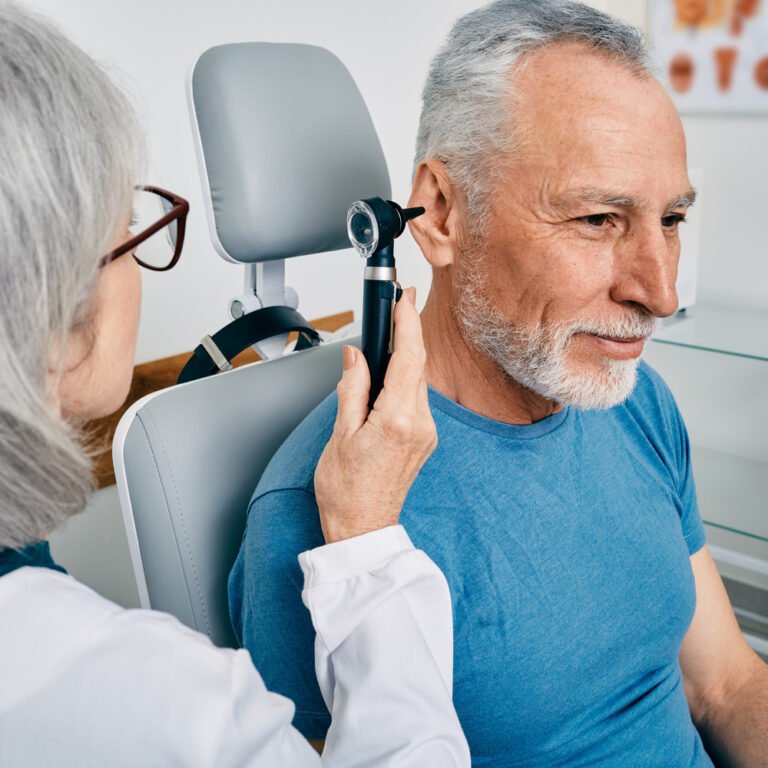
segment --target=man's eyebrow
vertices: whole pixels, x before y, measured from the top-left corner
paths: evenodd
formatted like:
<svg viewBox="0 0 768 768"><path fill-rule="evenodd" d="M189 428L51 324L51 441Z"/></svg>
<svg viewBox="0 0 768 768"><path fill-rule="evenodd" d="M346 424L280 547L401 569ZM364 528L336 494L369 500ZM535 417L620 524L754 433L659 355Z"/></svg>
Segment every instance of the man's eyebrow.
<svg viewBox="0 0 768 768"><path fill-rule="evenodd" d="M665 210L672 210L683 207L686 208L690 207L694 204L697 197L697 193L695 189L691 188L683 195L670 203Z"/></svg>
<svg viewBox="0 0 768 768"><path fill-rule="evenodd" d="M582 187L567 192L555 198L552 202L558 206L587 202L596 204L641 209L649 207L647 202L640 200L634 196L623 194L614 190L594 187ZM672 210L683 207L687 208L694 204L696 197L696 191L691 188L682 195L670 201L664 210Z"/></svg>

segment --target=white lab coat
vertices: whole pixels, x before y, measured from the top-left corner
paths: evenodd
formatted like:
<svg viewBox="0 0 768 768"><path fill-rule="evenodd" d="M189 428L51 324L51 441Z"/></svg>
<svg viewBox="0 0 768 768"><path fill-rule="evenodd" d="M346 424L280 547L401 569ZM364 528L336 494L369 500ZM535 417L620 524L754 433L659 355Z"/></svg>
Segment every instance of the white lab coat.
<svg viewBox="0 0 768 768"><path fill-rule="evenodd" d="M291 725L294 707L287 698L268 692L245 650L216 649L208 640L165 613L122 609L66 575L47 569L25 567L0 578L0 764L2 768L196 766L321 767L383 766L416 768L469 766L469 752L452 704L452 628L450 596L442 573L423 552L415 550L403 528L396 526L303 553L299 558L305 577L303 596L316 630L316 667L322 692L333 717L322 760Z"/></svg>

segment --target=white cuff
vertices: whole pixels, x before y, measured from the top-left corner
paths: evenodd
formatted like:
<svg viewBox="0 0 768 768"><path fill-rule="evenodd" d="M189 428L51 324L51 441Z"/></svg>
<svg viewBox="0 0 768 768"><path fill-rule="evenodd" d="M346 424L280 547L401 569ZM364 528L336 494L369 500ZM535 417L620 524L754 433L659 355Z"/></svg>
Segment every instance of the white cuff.
<svg viewBox="0 0 768 768"><path fill-rule="evenodd" d="M305 576L304 589L340 582L366 574L383 567L398 555L415 549L408 535L402 525L395 525L305 551L299 554L299 562Z"/></svg>

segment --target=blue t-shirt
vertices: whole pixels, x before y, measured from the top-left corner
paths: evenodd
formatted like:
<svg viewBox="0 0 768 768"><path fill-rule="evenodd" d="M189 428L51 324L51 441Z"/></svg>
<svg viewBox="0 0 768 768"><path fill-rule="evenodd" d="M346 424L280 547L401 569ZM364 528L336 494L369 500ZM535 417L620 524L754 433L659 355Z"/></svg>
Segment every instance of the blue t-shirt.
<svg viewBox="0 0 768 768"><path fill-rule="evenodd" d="M430 402L440 443L422 470L404 505L401 520L416 546L425 550L444 572L452 592L455 640L454 699L476 766L604 766L672 768L711 766L690 716L677 657L695 609L695 587L689 556L704 546L705 538L696 502L686 430L669 390L654 371L641 363L636 389L626 403L605 411L564 410L530 426L509 425L474 414L431 389ZM312 625L299 597L303 581L296 554L323 543L313 491L313 472L333 426L337 401L331 396L290 435L265 472L251 502L246 534L230 579L230 604L234 628L271 690L287 695L297 704L295 724L308 738L323 738L330 721L315 679Z"/></svg>

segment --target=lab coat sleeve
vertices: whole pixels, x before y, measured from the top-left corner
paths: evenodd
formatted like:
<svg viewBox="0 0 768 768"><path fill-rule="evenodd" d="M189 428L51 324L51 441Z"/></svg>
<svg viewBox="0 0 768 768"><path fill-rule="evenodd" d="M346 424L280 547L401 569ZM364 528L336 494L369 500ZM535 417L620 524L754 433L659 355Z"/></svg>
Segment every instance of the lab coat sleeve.
<svg viewBox="0 0 768 768"><path fill-rule="evenodd" d="M444 575L424 552L415 549L402 526L395 526L305 552L299 558L305 578L303 601L310 611L316 632L315 661L319 685L333 718L321 761L326 768L352 768L356 766L400 768L447 768L470 765L469 750L452 703L453 638L451 599Z"/></svg>

